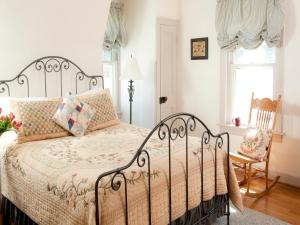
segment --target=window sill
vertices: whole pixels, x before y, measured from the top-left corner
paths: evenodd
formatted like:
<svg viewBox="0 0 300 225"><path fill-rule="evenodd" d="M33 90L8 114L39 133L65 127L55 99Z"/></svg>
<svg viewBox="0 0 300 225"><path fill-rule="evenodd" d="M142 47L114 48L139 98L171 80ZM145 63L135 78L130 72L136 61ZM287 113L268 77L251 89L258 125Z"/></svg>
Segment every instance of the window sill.
<svg viewBox="0 0 300 225"><path fill-rule="evenodd" d="M232 124L227 124L223 125L219 124L219 125L221 132L227 132L232 135L243 136L245 135L247 128L248 127L243 125L238 127ZM273 134L273 141L275 142L282 143L283 139L283 137L285 134L280 132L274 131Z"/></svg>

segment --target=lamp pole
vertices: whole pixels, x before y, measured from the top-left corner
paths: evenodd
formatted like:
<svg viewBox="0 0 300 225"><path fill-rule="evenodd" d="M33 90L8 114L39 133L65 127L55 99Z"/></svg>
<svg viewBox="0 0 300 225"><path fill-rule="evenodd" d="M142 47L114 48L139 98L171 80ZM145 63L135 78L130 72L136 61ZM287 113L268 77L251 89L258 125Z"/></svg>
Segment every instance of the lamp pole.
<svg viewBox="0 0 300 225"><path fill-rule="evenodd" d="M129 94L130 110L130 124L132 124L132 106L134 91L135 91L134 89L133 82L134 82L133 80L129 80L128 92Z"/></svg>

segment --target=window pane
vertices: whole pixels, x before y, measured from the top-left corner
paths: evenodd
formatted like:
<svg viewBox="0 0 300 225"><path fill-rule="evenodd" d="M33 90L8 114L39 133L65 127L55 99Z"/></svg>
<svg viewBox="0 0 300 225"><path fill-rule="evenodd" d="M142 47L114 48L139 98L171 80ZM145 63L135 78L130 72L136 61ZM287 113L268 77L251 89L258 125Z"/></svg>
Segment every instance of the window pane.
<svg viewBox="0 0 300 225"><path fill-rule="evenodd" d="M239 68L235 69L234 74L233 104L233 118L237 117L241 117L242 123L244 125L248 123L248 119L250 107L251 97L252 92L254 92L256 97L261 98L265 97L273 99L273 67L269 67L247 67Z"/></svg>
<svg viewBox="0 0 300 225"><path fill-rule="evenodd" d="M102 61L112 61L112 51L110 50L103 50L102 53Z"/></svg>
<svg viewBox="0 0 300 225"><path fill-rule="evenodd" d="M254 64L260 63L264 64L269 63L275 63L275 48L270 48L264 43L258 48L253 50L249 50L242 48L240 48L234 51L233 56L233 63L236 64Z"/></svg>
<svg viewBox="0 0 300 225"><path fill-rule="evenodd" d="M114 70L113 72L113 67L112 63L103 63L103 72L104 78L105 88L109 88L112 94L113 88L113 76Z"/></svg>

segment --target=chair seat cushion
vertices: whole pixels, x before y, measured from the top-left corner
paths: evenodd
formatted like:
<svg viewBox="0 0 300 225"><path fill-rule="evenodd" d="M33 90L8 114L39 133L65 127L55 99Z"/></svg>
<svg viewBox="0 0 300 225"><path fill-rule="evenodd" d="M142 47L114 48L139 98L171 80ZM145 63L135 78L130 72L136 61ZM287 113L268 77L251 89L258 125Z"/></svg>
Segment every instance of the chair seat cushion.
<svg viewBox="0 0 300 225"><path fill-rule="evenodd" d="M239 153L230 152L230 159L235 162L238 163L244 164L247 163L256 163L261 162L253 158L251 158Z"/></svg>
<svg viewBox="0 0 300 225"><path fill-rule="evenodd" d="M265 161L266 159L267 153L267 149L269 145L271 138L271 131L267 130L252 128L248 128L246 133L240 146L240 149L237 151L241 154L254 159L261 161Z"/></svg>

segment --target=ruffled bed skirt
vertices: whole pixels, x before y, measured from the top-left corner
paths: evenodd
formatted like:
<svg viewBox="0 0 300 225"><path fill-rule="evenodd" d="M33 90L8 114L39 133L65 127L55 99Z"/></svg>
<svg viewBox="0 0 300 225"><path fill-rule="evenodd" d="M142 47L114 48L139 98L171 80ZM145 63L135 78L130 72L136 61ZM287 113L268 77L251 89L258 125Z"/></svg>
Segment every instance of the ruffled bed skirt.
<svg viewBox="0 0 300 225"><path fill-rule="evenodd" d="M228 199L227 195L219 195L208 201L204 202L197 207L193 209L191 209L188 213L172 222L171 225L189 225L200 224L211 225L213 221L217 218L225 215L226 211L226 206ZM3 225L10 225L14 222L14 225L38 225L6 198L3 195L2 198L1 211L3 215Z"/></svg>
<svg viewBox="0 0 300 225"><path fill-rule="evenodd" d="M5 225L12 225L14 222L14 225L39 225L33 221L24 213L20 210L12 203L6 198L3 195L2 197L1 211L2 213L2 224Z"/></svg>

